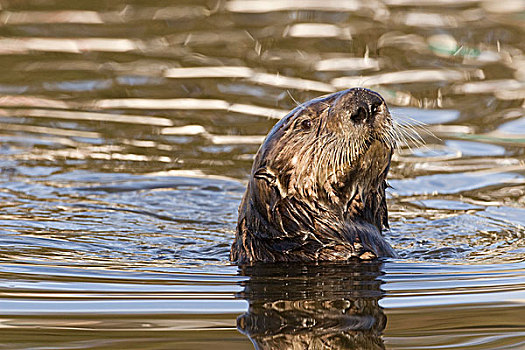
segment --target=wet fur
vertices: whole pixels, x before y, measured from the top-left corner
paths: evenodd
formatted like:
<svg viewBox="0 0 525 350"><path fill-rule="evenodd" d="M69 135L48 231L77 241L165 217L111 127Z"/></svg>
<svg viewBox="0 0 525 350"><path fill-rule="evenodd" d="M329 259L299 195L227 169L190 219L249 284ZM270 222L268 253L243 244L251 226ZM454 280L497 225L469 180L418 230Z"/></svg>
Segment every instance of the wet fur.
<svg viewBox="0 0 525 350"><path fill-rule="evenodd" d="M387 187L386 178L396 140L396 135L391 117L384 101L378 93L364 89L350 89L307 102L296 108L274 126L264 141L255 158L248 186L240 206L236 237L231 249L230 259L238 264L262 261L337 261L355 258L367 259L396 255L384 238L381 231L389 226L385 192Z"/></svg>

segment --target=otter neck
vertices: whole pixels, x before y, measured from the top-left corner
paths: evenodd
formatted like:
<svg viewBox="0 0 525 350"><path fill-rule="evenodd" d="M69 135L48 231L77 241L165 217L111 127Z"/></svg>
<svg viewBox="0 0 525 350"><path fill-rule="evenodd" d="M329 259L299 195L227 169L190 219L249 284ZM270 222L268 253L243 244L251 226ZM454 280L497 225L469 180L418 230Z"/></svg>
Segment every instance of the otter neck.
<svg viewBox="0 0 525 350"><path fill-rule="evenodd" d="M346 240L345 236L341 234L345 225L350 222L361 222L368 223L374 226L381 232L382 227L387 225L382 208L385 203L385 190L387 186L384 177L376 177L377 181L363 184L351 183L338 188L331 183L327 182L326 188L329 184L330 189L324 188L317 189L314 194L306 194L294 191L283 197L279 189L274 188L272 193L257 191L257 186L248 188L246 195L250 200L245 204L246 228L249 234L264 240L292 240L303 241L310 238L324 242Z"/></svg>

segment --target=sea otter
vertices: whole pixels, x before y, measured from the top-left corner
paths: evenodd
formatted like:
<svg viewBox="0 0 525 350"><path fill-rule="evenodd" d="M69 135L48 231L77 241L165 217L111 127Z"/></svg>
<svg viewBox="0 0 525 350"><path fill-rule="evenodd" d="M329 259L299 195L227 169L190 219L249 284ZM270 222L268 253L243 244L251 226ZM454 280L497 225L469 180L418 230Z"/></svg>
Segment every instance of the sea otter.
<svg viewBox="0 0 525 350"><path fill-rule="evenodd" d="M396 142L397 135L391 115L383 98L376 92L362 88L352 88L308 101L295 108L272 128L257 153L253 165L248 185L240 206L236 234L230 253L230 260L239 264L259 262L308 261L343 261L351 259L368 259L397 256L382 234L382 230L389 227L385 190L388 186L386 180Z"/></svg>

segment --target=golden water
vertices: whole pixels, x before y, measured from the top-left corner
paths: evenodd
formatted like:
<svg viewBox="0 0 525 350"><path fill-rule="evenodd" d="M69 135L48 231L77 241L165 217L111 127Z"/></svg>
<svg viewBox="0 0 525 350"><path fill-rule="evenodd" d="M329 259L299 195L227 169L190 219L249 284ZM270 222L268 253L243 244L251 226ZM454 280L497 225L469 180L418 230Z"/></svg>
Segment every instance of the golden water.
<svg viewBox="0 0 525 350"><path fill-rule="evenodd" d="M0 349L237 349L302 347L363 348L421 349L516 349L525 347L525 250L524 246L525 206L525 2L517 0L492 1L402 0L368 1L297 0L166 1L0 1ZM386 234L402 258L363 265L273 266L240 269L228 263L228 253L235 227L237 209L256 149L273 124L298 102L357 85L379 90L400 122L426 123L425 147L403 145L395 157L391 171L389 197L391 231Z"/></svg>

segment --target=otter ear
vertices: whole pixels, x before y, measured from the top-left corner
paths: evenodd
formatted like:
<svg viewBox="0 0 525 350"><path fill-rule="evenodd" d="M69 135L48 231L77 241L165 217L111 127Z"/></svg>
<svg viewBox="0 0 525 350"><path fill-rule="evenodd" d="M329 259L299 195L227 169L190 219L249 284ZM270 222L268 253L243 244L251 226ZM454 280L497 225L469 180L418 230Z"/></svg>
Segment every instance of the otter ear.
<svg viewBox="0 0 525 350"><path fill-rule="evenodd" d="M255 180L263 180L268 187L274 188L279 195L283 198L286 197L286 193L283 190L280 181L278 177L272 169L265 167L261 167L255 171L254 176ZM256 183L260 188L261 182Z"/></svg>

